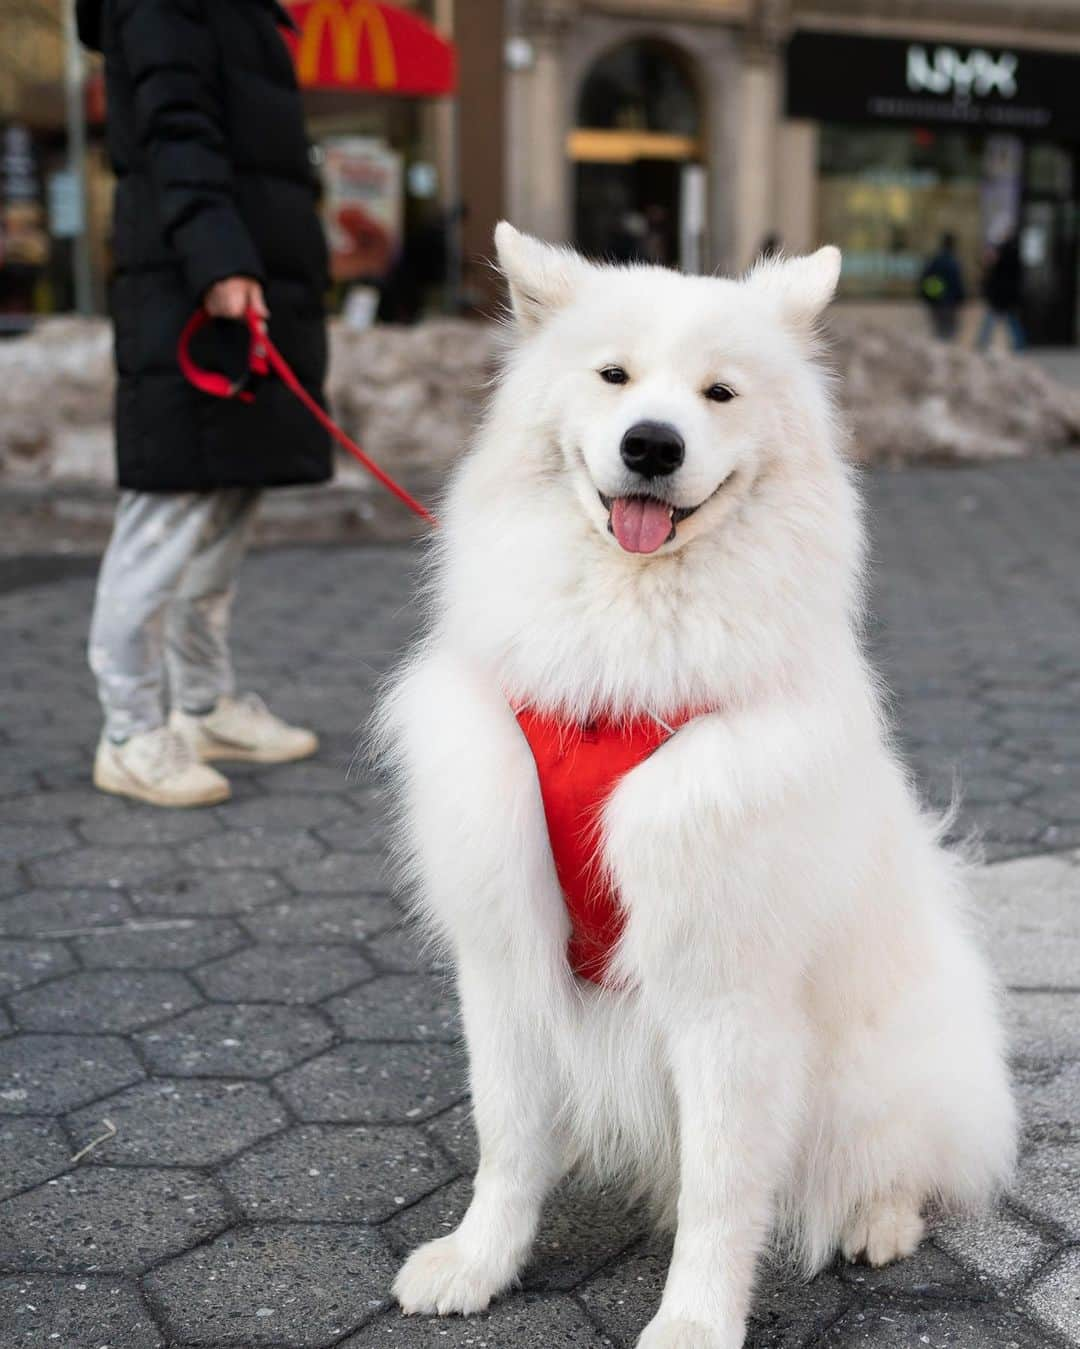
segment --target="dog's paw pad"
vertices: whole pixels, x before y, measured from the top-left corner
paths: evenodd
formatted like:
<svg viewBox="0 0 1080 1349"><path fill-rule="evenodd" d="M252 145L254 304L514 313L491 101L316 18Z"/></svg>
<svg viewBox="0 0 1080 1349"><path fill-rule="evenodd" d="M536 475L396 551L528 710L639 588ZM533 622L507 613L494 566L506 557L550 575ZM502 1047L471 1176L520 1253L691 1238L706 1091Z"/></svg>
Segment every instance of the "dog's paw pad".
<svg viewBox="0 0 1080 1349"><path fill-rule="evenodd" d="M889 1200L876 1203L859 1212L848 1224L841 1235L841 1251L849 1262L864 1261L876 1268L911 1255L919 1245L926 1228L918 1207L909 1201Z"/></svg>
<svg viewBox="0 0 1080 1349"><path fill-rule="evenodd" d="M394 1295L405 1314L449 1315L454 1314L470 1315L484 1310L506 1282L502 1272L486 1268L483 1263L464 1251L455 1234L424 1244L411 1255L399 1272L393 1286Z"/></svg>
<svg viewBox="0 0 1080 1349"><path fill-rule="evenodd" d="M742 1343L743 1336L741 1330L737 1337L725 1336L702 1323L681 1319L655 1319L645 1330L637 1342L637 1349L732 1349Z"/></svg>

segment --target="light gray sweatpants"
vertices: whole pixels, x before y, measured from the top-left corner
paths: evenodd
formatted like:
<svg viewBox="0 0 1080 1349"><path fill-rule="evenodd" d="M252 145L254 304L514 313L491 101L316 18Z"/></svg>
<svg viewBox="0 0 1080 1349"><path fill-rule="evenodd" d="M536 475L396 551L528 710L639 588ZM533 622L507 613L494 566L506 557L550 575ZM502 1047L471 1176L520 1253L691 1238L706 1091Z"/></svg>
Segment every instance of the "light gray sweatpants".
<svg viewBox="0 0 1080 1349"><path fill-rule="evenodd" d="M260 495L257 489L233 488L197 493L121 492L112 535L99 574L89 641L89 664L96 678L108 736L116 742L163 724L166 714L165 686L167 674L170 703L192 713L211 709L221 695L233 692L234 680L228 644L229 616L236 574L245 552L250 525Z"/></svg>

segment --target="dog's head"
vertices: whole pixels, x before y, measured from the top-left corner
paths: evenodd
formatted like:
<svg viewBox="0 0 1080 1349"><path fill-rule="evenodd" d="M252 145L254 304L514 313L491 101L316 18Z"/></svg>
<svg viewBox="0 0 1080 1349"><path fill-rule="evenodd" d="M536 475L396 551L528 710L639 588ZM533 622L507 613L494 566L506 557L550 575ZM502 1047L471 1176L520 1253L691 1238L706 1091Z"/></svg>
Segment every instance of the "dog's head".
<svg viewBox="0 0 1080 1349"><path fill-rule="evenodd" d="M835 291L840 269L840 251L829 246L807 257L762 262L742 281L683 275L660 267L595 265L573 252L526 237L504 222L494 236L500 265L506 276L519 337L507 378L519 410L557 449L564 471L585 514L612 547L637 555L669 554L716 527L771 460L814 432L807 422L828 418L828 399L811 355L816 322Z"/></svg>

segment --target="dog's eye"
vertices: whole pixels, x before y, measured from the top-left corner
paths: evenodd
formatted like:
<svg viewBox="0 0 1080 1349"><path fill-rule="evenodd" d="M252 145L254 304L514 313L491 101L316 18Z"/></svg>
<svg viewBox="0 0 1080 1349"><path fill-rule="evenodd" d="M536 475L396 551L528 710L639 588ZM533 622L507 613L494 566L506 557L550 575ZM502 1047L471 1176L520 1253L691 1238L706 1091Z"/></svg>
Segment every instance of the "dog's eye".
<svg viewBox="0 0 1080 1349"><path fill-rule="evenodd" d="M711 401L719 403L727 403L736 397L735 391L728 386L721 383L716 383L705 390L705 397Z"/></svg>
<svg viewBox="0 0 1080 1349"><path fill-rule="evenodd" d="M629 382L629 374L625 369L617 365L608 365L599 370L600 377L607 383L614 385L622 385Z"/></svg>

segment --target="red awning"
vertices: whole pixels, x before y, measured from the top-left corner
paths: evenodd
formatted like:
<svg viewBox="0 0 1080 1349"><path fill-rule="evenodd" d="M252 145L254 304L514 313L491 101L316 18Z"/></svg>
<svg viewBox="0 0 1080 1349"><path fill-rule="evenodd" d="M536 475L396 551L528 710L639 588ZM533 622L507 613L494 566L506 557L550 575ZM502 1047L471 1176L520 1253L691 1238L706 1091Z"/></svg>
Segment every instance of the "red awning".
<svg viewBox="0 0 1080 1349"><path fill-rule="evenodd" d="M298 33L285 35L294 54L299 83L305 88L362 90L371 92L429 96L453 93L456 87L456 54L453 44L438 34L427 22L412 12L375 0L301 0L286 5L297 26Z"/></svg>

